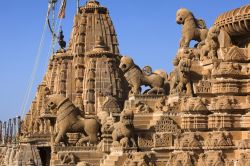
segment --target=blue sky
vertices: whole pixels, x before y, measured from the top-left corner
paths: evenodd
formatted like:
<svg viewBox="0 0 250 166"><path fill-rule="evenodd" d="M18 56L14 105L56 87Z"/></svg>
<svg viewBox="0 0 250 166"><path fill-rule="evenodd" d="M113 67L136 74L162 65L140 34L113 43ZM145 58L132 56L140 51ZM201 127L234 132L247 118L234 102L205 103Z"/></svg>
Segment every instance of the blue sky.
<svg viewBox="0 0 250 166"><path fill-rule="evenodd" d="M203 18L206 22L208 27L211 26L218 15L223 12L248 4L247 0L159 0L155 1L145 0L99 0L103 5L109 8L112 19L115 26L119 41L121 54L132 56L137 64L142 67L149 64L153 69L164 69L169 73L172 69L172 60L178 48L179 41L181 34L181 27L175 23L175 15L177 10L182 7L190 9L197 18ZM21 114L21 108L30 78L42 33L44 23L47 10L48 0L16 0L12 1L6 0L1 0L0 3L0 53L1 57L0 64L0 110L1 114L0 119L5 120ZM37 86L41 81L46 70L51 39L50 32L46 30L44 43L42 48L42 52L30 98L25 110L27 113L30 103L34 97ZM62 22L66 40L68 40L71 29L76 7L76 0L68 0L67 12L66 17ZM82 5L86 1L81 1Z"/></svg>

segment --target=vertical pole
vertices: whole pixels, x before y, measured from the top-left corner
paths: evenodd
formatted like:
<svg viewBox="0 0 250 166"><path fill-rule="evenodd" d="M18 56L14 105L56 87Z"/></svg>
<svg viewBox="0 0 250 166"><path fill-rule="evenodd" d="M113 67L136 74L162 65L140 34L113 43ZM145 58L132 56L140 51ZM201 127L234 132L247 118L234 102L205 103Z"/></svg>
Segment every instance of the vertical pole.
<svg viewBox="0 0 250 166"><path fill-rule="evenodd" d="M79 1L81 0L77 0L77 13L79 13L80 3Z"/></svg>
<svg viewBox="0 0 250 166"><path fill-rule="evenodd" d="M17 123L17 118L13 118L13 139L15 144L16 144L17 130L17 125L16 121Z"/></svg>
<svg viewBox="0 0 250 166"><path fill-rule="evenodd" d="M9 119L9 136L8 141L11 145L12 139L12 131L13 133L12 128L13 130L12 126L13 127L12 123L12 119Z"/></svg>
<svg viewBox="0 0 250 166"><path fill-rule="evenodd" d="M2 121L0 121L0 146L3 142L2 135Z"/></svg>
<svg viewBox="0 0 250 166"><path fill-rule="evenodd" d="M10 118L7 124L7 132L6 139L6 143L9 143L10 133L10 123L11 119Z"/></svg>
<svg viewBox="0 0 250 166"><path fill-rule="evenodd" d="M21 133L21 118L22 117L18 116L18 132L17 130L19 136Z"/></svg>
<svg viewBox="0 0 250 166"><path fill-rule="evenodd" d="M7 126L6 120L3 125L3 133L4 131L3 138L3 144L6 144L6 137L7 129L6 130Z"/></svg>
<svg viewBox="0 0 250 166"><path fill-rule="evenodd" d="M55 2L53 2L52 7L52 18L53 16L52 21L52 27L53 31L52 36L52 51L54 55L55 51Z"/></svg>

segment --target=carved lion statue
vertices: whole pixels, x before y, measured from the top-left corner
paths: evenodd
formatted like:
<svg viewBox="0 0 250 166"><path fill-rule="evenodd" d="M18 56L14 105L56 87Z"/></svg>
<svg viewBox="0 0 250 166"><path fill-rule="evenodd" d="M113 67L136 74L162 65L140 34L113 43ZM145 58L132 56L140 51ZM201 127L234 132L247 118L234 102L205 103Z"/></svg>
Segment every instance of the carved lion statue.
<svg viewBox="0 0 250 166"><path fill-rule="evenodd" d="M178 62L178 66L175 67L174 71L170 73L170 78L169 76L170 84L170 94L183 94L192 96L193 92L192 87L190 80L190 76L191 60L189 59L183 59Z"/></svg>
<svg viewBox="0 0 250 166"><path fill-rule="evenodd" d="M136 65L131 57L123 56L120 61L120 63L119 67L124 73L124 75L129 84L131 88L130 93L130 95L136 94L140 94L141 89L140 86L144 85L149 87L152 88L145 93L149 94L164 94L168 93L168 86L169 86L167 78L168 78L167 73L161 70L158 70L154 72L153 73L151 67L148 66L144 67L143 71Z"/></svg>
<svg viewBox="0 0 250 166"><path fill-rule="evenodd" d="M193 40L200 42L205 40L208 32L208 29L207 29L204 21L200 19L198 20L194 17L193 13L187 9L183 8L182 8L178 10L176 14L176 22L183 25L182 30L182 37L180 43L180 47L189 47L190 41Z"/></svg>
<svg viewBox="0 0 250 166"><path fill-rule="evenodd" d="M69 98L67 98L62 95L61 95L55 94L57 95L52 95L48 96L47 101L47 105L48 109L52 109L52 110L56 109L57 115L56 123L57 121L58 132L55 140L55 144L61 143L60 142L65 134L69 132L79 132L84 133L86 137L80 139L78 143L90 142L91 143L97 143L98 139L98 137L97 136L100 130L100 125L98 121L96 119L92 118L88 119L81 116L79 109L71 102Z"/></svg>
<svg viewBox="0 0 250 166"><path fill-rule="evenodd" d="M114 146L121 146L126 148L129 147L137 147L136 143L134 139L134 133L133 118L134 116L133 111L124 109L126 110L123 110L120 116L120 121L114 124L114 129L112 133L113 143Z"/></svg>
<svg viewBox="0 0 250 166"><path fill-rule="evenodd" d="M220 33L220 28L216 26L212 26L209 30L207 36L205 40L199 43L198 48L200 48L200 58L201 60L210 59L216 59L218 58L217 53L218 48L219 50L219 42L218 37Z"/></svg>

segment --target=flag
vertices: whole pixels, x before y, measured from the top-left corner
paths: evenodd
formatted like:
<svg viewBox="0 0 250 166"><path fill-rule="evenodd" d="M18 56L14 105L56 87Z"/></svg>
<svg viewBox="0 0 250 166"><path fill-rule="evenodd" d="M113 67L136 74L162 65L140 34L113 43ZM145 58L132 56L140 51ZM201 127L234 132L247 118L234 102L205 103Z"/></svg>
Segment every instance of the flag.
<svg viewBox="0 0 250 166"><path fill-rule="evenodd" d="M62 0L61 3L61 4L58 16L60 19L65 18L66 2L66 0Z"/></svg>
<svg viewBox="0 0 250 166"><path fill-rule="evenodd" d="M52 5L49 1L48 5L48 9L46 18L48 19L49 17Z"/></svg>

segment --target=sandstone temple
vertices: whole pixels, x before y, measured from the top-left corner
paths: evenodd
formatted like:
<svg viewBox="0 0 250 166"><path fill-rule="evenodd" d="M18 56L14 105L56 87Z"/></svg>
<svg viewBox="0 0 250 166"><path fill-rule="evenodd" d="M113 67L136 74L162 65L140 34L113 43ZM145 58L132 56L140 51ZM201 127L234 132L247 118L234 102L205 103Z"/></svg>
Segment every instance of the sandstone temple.
<svg viewBox="0 0 250 166"><path fill-rule="evenodd" d="M173 60L173 70L169 74L162 70L153 70L150 66L138 67L131 57L123 56L119 51L117 35L108 10L95 0L88 0L84 6L80 6L74 18L70 40L66 44L62 30L58 36L59 49L51 56L46 73L43 80L38 87L35 97L25 118L19 117L0 123L0 166L7 166L250 166L250 5L244 6L231 11L226 11L217 17L212 27L207 27L204 20L196 18L194 13L184 8L179 9L176 14L176 26L182 26L182 35L176 55ZM196 40L194 47L189 43ZM142 86L149 87L145 91Z"/></svg>

